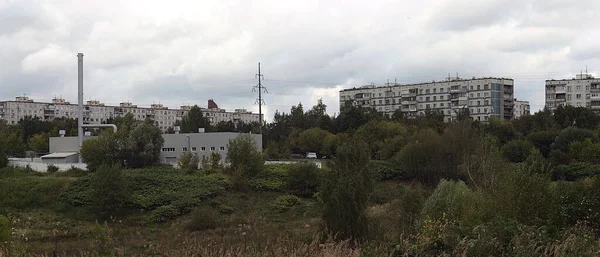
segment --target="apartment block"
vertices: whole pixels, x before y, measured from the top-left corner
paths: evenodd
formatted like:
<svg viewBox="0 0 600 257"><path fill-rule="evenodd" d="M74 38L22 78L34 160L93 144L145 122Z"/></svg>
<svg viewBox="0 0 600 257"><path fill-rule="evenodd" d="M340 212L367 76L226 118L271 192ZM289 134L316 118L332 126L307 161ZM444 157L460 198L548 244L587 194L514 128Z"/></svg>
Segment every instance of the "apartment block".
<svg viewBox="0 0 600 257"><path fill-rule="evenodd" d="M108 106L96 100L90 100L84 106L84 124L102 124L114 118L124 116L130 112L136 120L152 119L161 130L165 131L174 126L176 121L180 120L186 116L192 106L182 106L178 109L170 109L160 104L153 104L149 107L139 107L129 102L120 103L119 106ZM26 116L37 117L43 120L50 120L63 117L77 119L77 111L78 105L70 103L61 98L54 98L51 103L35 102L27 96L19 96L13 101L4 101L0 102L0 119L5 120L9 124L13 125L17 123ZM245 123L258 122L260 118L259 114L253 113L244 109L237 109L233 112L228 112L224 109L220 109L211 98L209 101L209 108L201 108L203 115L208 118L212 126L222 121L231 121L237 124L241 122Z"/></svg>
<svg viewBox="0 0 600 257"><path fill-rule="evenodd" d="M370 85L340 91L340 107L349 102L356 106L371 108L390 115L399 109L405 116L412 117L424 115L426 110L436 110L444 114L444 121L448 122L456 119L461 110L468 109L473 120L486 121L493 117L509 120L513 118L514 102L514 84L513 79L505 78L481 78L463 79L457 77L435 82L414 84L378 86Z"/></svg>
<svg viewBox="0 0 600 257"><path fill-rule="evenodd" d="M514 114L513 118L516 119L522 116L526 115L530 115L530 106L529 101L520 101L516 99L514 101Z"/></svg>
<svg viewBox="0 0 600 257"><path fill-rule="evenodd" d="M571 79L554 80L554 79L545 81L545 91L546 95L545 100L545 107L551 110L554 110L559 106L571 105L577 107L588 107L595 111L600 112L600 79L597 79L588 74L578 74L575 78Z"/></svg>

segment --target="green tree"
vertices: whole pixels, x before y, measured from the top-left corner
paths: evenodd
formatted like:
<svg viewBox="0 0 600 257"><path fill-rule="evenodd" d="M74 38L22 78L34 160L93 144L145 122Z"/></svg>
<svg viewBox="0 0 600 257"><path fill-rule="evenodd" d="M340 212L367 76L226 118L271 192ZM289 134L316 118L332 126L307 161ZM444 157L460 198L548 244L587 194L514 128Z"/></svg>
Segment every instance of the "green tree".
<svg viewBox="0 0 600 257"><path fill-rule="evenodd" d="M198 169L200 160L198 155L197 154L193 154L190 152L185 152L179 157L178 161L178 165L180 169L188 170L189 171L193 171Z"/></svg>
<svg viewBox="0 0 600 257"><path fill-rule="evenodd" d="M107 218L115 215L124 207L128 197L126 184L119 166L102 166L93 174L90 180L91 197L92 203L92 208L98 216L100 218Z"/></svg>
<svg viewBox="0 0 600 257"><path fill-rule="evenodd" d="M12 230L10 221L4 216L0 215L0 242L4 242L3 243L9 240L11 235Z"/></svg>
<svg viewBox="0 0 600 257"><path fill-rule="evenodd" d="M96 138L90 139L84 141L80 152L83 162L85 162L89 171L94 171L101 166L105 165L109 165L122 164L120 151L116 136L110 130L105 130L101 135Z"/></svg>
<svg viewBox="0 0 600 257"><path fill-rule="evenodd" d="M38 153L48 153L49 151L49 139L48 134L44 133L40 134L37 134L30 137L28 141L28 145L29 149L34 151Z"/></svg>
<svg viewBox="0 0 600 257"><path fill-rule="evenodd" d="M336 134L328 134L323 143L323 148L320 153L324 156L335 156L337 152L337 148L345 142L348 138L348 134L344 133L340 133Z"/></svg>
<svg viewBox="0 0 600 257"><path fill-rule="evenodd" d="M566 106L560 106L554 110L554 119L557 124L563 128L565 128L573 126L581 128L590 129L595 129L600 121L600 115L596 114L591 109L583 107L576 107L568 105Z"/></svg>
<svg viewBox="0 0 600 257"><path fill-rule="evenodd" d="M319 170L315 164L309 163L301 163L297 164L291 165L288 171L288 187L294 195L305 197L312 197L317 191L318 187L320 183L320 177Z"/></svg>
<svg viewBox="0 0 600 257"><path fill-rule="evenodd" d="M501 149L503 156L511 162L519 163L525 161L528 157L532 149L534 149L533 144L528 141L524 140L511 140L504 145Z"/></svg>
<svg viewBox="0 0 600 257"><path fill-rule="evenodd" d="M397 149L400 150L404 144L408 141L409 133L408 129L403 125L397 122L378 120L371 120L356 130L356 135L361 138L366 142L369 142L370 150L372 159L386 159L391 157L393 153L386 152L389 146L393 146ZM395 144L390 144L393 139ZM397 140L401 138L404 140ZM381 150L386 149L385 152Z"/></svg>
<svg viewBox="0 0 600 257"><path fill-rule="evenodd" d="M372 175L369 171L369 157L368 146L364 141L355 138L348 140L338 148L337 157L334 162L332 170L327 173L323 181L321 188L320 195L324 205L323 210L323 219L329 232L337 236L337 239L348 239L358 242L364 240L368 237L369 228L368 227L369 222L365 212L373 188Z"/></svg>
<svg viewBox="0 0 600 257"><path fill-rule="evenodd" d="M530 134L527 136L527 140L531 142L540 152L546 159L549 155L551 150L551 147L559 133L558 132L550 131L538 131L540 132L535 132Z"/></svg>
<svg viewBox="0 0 600 257"><path fill-rule="evenodd" d="M422 217L436 220L445 217L449 220L461 222L467 221L470 209L472 208L478 197L476 195L463 181L454 181L442 180L431 195L425 202L422 211Z"/></svg>
<svg viewBox="0 0 600 257"><path fill-rule="evenodd" d="M322 155L323 144L325 140L330 134L330 133L320 128L312 128L299 133L298 144L302 152L315 152L320 155Z"/></svg>
<svg viewBox="0 0 600 257"><path fill-rule="evenodd" d="M204 128L208 131L211 131L211 128L209 119L203 115L200 106L194 105L188 112L186 116L181 120L181 126L180 131L183 133L197 133L199 128Z"/></svg>
<svg viewBox="0 0 600 257"><path fill-rule="evenodd" d="M16 133L10 133L6 134L5 132L0 132L0 149L4 149L5 154L10 157L20 157L24 156L25 150L25 149L24 145L19 137Z"/></svg>
<svg viewBox="0 0 600 257"><path fill-rule="evenodd" d="M122 150L125 156L123 156L127 167L134 168L139 168L156 164L159 160L160 152L164 142L162 135L162 131L151 121L144 121L135 125L126 138L122 138L125 147Z"/></svg>
<svg viewBox="0 0 600 257"><path fill-rule="evenodd" d="M430 129L427 129L419 132L416 136L414 141L405 146L394 158L393 162L411 177L416 178L425 184L432 186L436 186L440 179L444 177L443 170L445 166L444 150L440 135L436 132Z"/></svg>
<svg viewBox="0 0 600 257"><path fill-rule="evenodd" d="M241 134L236 138L229 141L228 147L227 160L230 164L230 168L232 172L241 172L247 177L254 177L263 170L264 164L264 159L260 150L257 148L256 143L252 136L248 134Z"/></svg>
<svg viewBox="0 0 600 257"><path fill-rule="evenodd" d="M497 137L500 143L503 144L511 140L516 138L516 131L514 128L513 124L506 121L501 120L497 118L491 118L488 123L489 124L484 125L484 133Z"/></svg>
<svg viewBox="0 0 600 257"><path fill-rule="evenodd" d="M6 167L8 164L8 158L6 154L4 149L0 149L0 169Z"/></svg>
<svg viewBox="0 0 600 257"><path fill-rule="evenodd" d="M22 140L23 143L26 143L28 139L32 136L37 134L46 133L50 132L52 128L50 123L42 120L38 117L26 116L20 120L17 125L17 129L21 132Z"/></svg>
<svg viewBox="0 0 600 257"><path fill-rule="evenodd" d="M312 109L305 113L306 128L320 128L328 131L332 131L333 127L333 121L326 112L327 105L323 104L322 99L319 99L316 106L315 104Z"/></svg>

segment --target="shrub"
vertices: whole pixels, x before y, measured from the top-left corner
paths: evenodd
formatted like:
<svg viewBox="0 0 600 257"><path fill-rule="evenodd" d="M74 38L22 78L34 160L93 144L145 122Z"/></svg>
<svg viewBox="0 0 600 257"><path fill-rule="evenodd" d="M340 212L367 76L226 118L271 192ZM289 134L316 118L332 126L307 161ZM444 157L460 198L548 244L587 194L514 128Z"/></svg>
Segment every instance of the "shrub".
<svg viewBox="0 0 600 257"><path fill-rule="evenodd" d="M592 140L592 143L595 143L599 141L599 137L594 132L590 130L573 127L569 127L561 131L559 135L556 138L554 142L551 147L552 149L564 152L568 151L569 144L573 142L580 141L582 142L589 138Z"/></svg>
<svg viewBox="0 0 600 257"><path fill-rule="evenodd" d="M292 194L302 197L312 197L317 191L320 181L319 170L317 166L311 163L303 163L299 164L290 165L288 172L288 179L287 186L290 190Z"/></svg>
<svg viewBox="0 0 600 257"><path fill-rule="evenodd" d="M200 208L195 210L190 214L191 220L187 223L186 228L191 231L201 231L211 229L216 229L221 225L218 213L214 209L208 208Z"/></svg>
<svg viewBox="0 0 600 257"><path fill-rule="evenodd" d="M261 151L257 149L256 144L252 136L247 134L242 134L235 139L229 141L228 148L227 159L230 164L230 169L233 171L240 171L244 172L243 175L249 178L254 177L264 168L264 159Z"/></svg>
<svg viewBox="0 0 600 257"><path fill-rule="evenodd" d="M507 159L512 162L518 163L522 162L526 160L529 154L534 147L530 142L523 140L511 140L504 145L501 149L503 156Z"/></svg>
<svg viewBox="0 0 600 257"><path fill-rule="evenodd" d="M180 210L176 207L172 205L167 205L165 206L161 206L155 209L152 213L152 221L161 223L179 216L180 214Z"/></svg>
<svg viewBox="0 0 600 257"><path fill-rule="evenodd" d="M462 181L454 181L442 180L438 185L433 193L427 199L424 204L422 212L422 217L425 219L439 220L446 216L448 220L460 222L465 221L469 212L469 208L473 205L477 198L474 192Z"/></svg>
<svg viewBox="0 0 600 257"><path fill-rule="evenodd" d="M10 221L4 216L0 215L0 244L2 244L10 239L10 237L12 230Z"/></svg>
<svg viewBox="0 0 600 257"><path fill-rule="evenodd" d="M551 146L552 144L555 140L558 135L558 133L557 132L549 131L542 131L538 132L532 133L527 136L527 140L531 142L540 152L546 159L549 155L551 150Z"/></svg>
<svg viewBox="0 0 600 257"><path fill-rule="evenodd" d="M50 173L54 173L58 171L60 169L56 166L51 164L47 166L47 172Z"/></svg>
<svg viewBox="0 0 600 257"><path fill-rule="evenodd" d="M284 212L297 205L300 204L300 200L298 197L291 195L284 195L276 198L271 204L271 208L275 211L280 213Z"/></svg>
<svg viewBox="0 0 600 257"><path fill-rule="evenodd" d="M180 157L178 161L178 165L180 169L191 171L197 170L199 165L200 160L198 155L197 154L193 154L189 152L184 152Z"/></svg>
<svg viewBox="0 0 600 257"><path fill-rule="evenodd" d="M0 209L23 209L46 208L52 208L56 203L62 191L67 188L71 181L70 179L49 177L31 177L13 177L2 179L0 179Z"/></svg>
<svg viewBox="0 0 600 257"><path fill-rule="evenodd" d="M412 178L404 172L396 165L390 162L384 161L371 161L370 164L371 167L374 172L374 179L377 181L395 180L402 179L407 179Z"/></svg>
<svg viewBox="0 0 600 257"><path fill-rule="evenodd" d="M0 168L3 168L7 166L8 164L8 158L4 150L2 149L0 149Z"/></svg>
<svg viewBox="0 0 600 257"><path fill-rule="evenodd" d="M105 218L116 213L118 211L126 205L128 195L125 180L123 177L122 172L118 166L101 166L91 178L89 183L91 191L91 199L92 207L101 218Z"/></svg>
<svg viewBox="0 0 600 257"><path fill-rule="evenodd" d="M555 167L552 171L552 180L561 180L574 181L586 178L595 176L600 175L600 165L587 164L583 163L576 163L578 164L563 165L559 165Z"/></svg>
<svg viewBox="0 0 600 257"><path fill-rule="evenodd" d="M329 232L333 235L337 236L337 239L357 241L362 241L369 237L368 219L365 211L373 188L372 181L372 175L369 171L368 167L370 156L367 144L363 141L355 138L352 140L348 140L337 149L337 153L333 168L330 172L326 172L323 181L319 194L323 203L323 219Z"/></svg>
<svg viewBox="0 0 600 257"><path fill-rule="evenodd" d="M394 157L394 163L404 171L407 172L407 176L414 177L427 185L434 186L438 183L441 178L446 177L443 173L445 167L444 162L445 158L443 146L441 142L441 137L435 131L429 130L424 130L419 133L415 141L408 144Z"/></svg>
<svg viewBox="0 0 600 257"><path fill-rule="evenodd" d="M288 184L288 165L267 165L263 171L258 174L254 178L250 178L247 182L250 187L254 190L259 191L269 191L282 192L287 188Z"/></svg>

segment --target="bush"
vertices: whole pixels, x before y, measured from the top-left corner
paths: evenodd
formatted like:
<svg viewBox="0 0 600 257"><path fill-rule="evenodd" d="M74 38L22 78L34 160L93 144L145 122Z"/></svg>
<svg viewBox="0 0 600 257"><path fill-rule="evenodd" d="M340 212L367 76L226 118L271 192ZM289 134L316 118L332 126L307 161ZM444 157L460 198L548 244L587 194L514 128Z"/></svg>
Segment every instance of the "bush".
<svg viewBox="0 0 600 257"><path fill-rule="evenodd" d="M201 231L210 229L214 229L218 228L221 224L220 223L220 219L218 213L214 209L208 208L200 208L195 210L190 214L191 220L187 223L186 228L191 231Z"/></svg>
<svg viewBox="0 0 600 257"><path fill-rule="evenodd" d="M89 182L91 192L90 193L92 207L101 218L105 218L116 213L118 211L125 206L128 197L125 179L123 177L122 172L118 166L101 166L91 178Z"/></svg>
<svg viewBox="0 0 600 257"><path fill-rule="evenodd" d="M198 169L200 160L198 155L197 154L193 154L189 152L184 152L180 157L178 161L178 165L180 169L188 170L189 171L193 171Z"/></svg>
<svg viewBox="0 0 600 257"><path fill-rule="evenodd" d="M549 131L542 131L538 132L532 133L527 136L527 140L531 142L540 152L547 159L549 155L551 150L551 146L555 140L558 135L558 133L557 132Z"/></svg>
<svg viewBox="0 0 600 257"><path fill-rule="evenodd" d="M6 154L3 149L0 149L0 168L3 168L7 166L8 164L8 158Z"/></svg>
<svg viewBox="0 0 600 257"><path fill-rule="evenodd" d="M0 244L2 244L10 239L10 237L12 230L10 221L4 216L0 215Z"/></svg>
<svg viewBox="0 0 600 257"><path fill-rule="evenodd" d="M271 208L275 211L281 213L286 211L295 206L300 204L300 200L298 197L291 195L284 195L276 198L271 204Z"/></svg>
<svg viewBox="0 0 600 257"><path fill-rule="evenodd" d="M319 168L315 165L311 163L302 163L300 164L296 164L290 165L288 173L288 179L287 186L291 193L298 196L303 197L312 197L317 191L320 181Z"/></svg>
<svg viewBox="0 0 600 257"><path fill-rule="evenodd" d="M469 210L477 200L476 194L462 181L454 181L442 180L438 185L432 195L425 201L422 212L422 217L425 219L439 220L445 217L446 218L451 221L456 221L461 222L466 221L469 213Z"/></svg>
<svg viewBox="0 0 600 257"><path fill-rule="evenodd" d="M410 179L411 177L404 172L396 165L390 162L384 161L371 161L370 164L371 167L374 171L374 179L377 181L398 180L399 179Z"/></svg>
<svg viewBox="0 0 600 257"><path fill-rule="evenodd" d="M599 141L599 137L594 132L590 130L573 127L569 127L561 131L559 135L556 138L554 142L551 147L552 149L564 152L568 151L569 144L578 141L582 142L589 138L592 140L592 143L595 143Z"/></svg>
<svg viewBox="0 0 600 257"><path fill-rule="evenodd" d="M530 142L523 140L511 140L504 145L501 149L503 156L507 159L512 162L518 163L522 162L526 160L529 154L534 147Z"/></svg>
<svg viewBox="0 0 600 257"><path fill-rule="evenodd" d="M177 217L180 215L180 210L176 207L172 205L165 205L167 206L162 206L155 209L152 213L152 221L161 223Z"/></svg>
<svg viewBox="0 0 600 257"><path fill-rule="evenodd" d="M56 166L51 164L47 166L47 172L50 173L54 173L58 171L60 169Z"/></svg>
<svg viewBox="0 0 600 257"><path fill-rule="evenodd" d="M59 198L61 192L67 188L71 181L72 180L66 178L42 177L28 177L12 177L0 179L0 209L21 209L48 208L53 208Z"/></svg>
<svg viewBox="0 0 600 257"><path fill-rule="evenodd" d="M253 178L249 179L247 182L250 187L251 188L256 191L267 191L282 192L287 188L288 184L288 165L267 165L263 171L258 174ZM239 181L244 181L243 179Z"/></svg>
<svg viewBox="0 0 600 257"><path fill-rule="evenodd" d="M264 169L264 159L261 151L257 147L253 137L247 134L242 134L235 139L229 141L228 148L227 159L230 164L230 169L233 171L242 171L244 176L250 178L254 177Z"/></svg>

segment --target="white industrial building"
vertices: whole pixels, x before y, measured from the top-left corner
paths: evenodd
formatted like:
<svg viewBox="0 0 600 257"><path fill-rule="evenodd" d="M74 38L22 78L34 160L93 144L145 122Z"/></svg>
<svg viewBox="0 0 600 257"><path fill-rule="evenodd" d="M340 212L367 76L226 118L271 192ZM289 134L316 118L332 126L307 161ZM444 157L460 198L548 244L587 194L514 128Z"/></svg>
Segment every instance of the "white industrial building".
<svg viewBox="0 0 600 257"><path fill-rule="evenodd" d="M517 119L522 116L526 115L530 115L530 106L529 101L522 101L515 99L514 102L515 103L514 108L514 119Z"/></svg>
<svg viewBox="0 0 600 257"><path fill-rule="evenodd" d="M170 109L160 104L153 104L149 107L139 107L129 102L124 102L117 106L108 106L96 100L90 100L84 105L83 118L83 124L102 124L116 117L123 116L128 113L132 114L136 120L144 120L147 118L154 120L156 124L163 132L174 126L175 122L186 116L192 106L182 106L178 109ZM62 98L54 98L51 103L39 102L35 102L27 96L19 96L13 101L4 101L0 102L0 119L4 120L9 124L13 125L17 123L26 116L37 117L43 120L50 120L61 117L77 119L77 104L72 104L66 101ZM260 122L260 115L244 109L237 109L233 112L228 112L224 109L219 108L211 98L208 108L201 108L203 115L208 118L211 124L214 125L222 121L231 121L235 123L243 123Z"/></svg>
<svg viewBox="0 0 600 257"><path fill-rule="evenodd" d="M545 96L546 108L554 110L559 106L571 105L577 107L585 107L590 108L596 112L600 112L600 79L597 79L587 73L585 74L578 74L574 79L550 80L545 80L545 88L546 98Z"/></svg>
<svg viewBox="0 0 600 257"><path fill-rule="evenodd" d="M379 86L370 85L357 88L340 90L340 107L349 102L356 106L371 108L389 115L399 110L409 117L424 115L427 109L441 111L444 115L444 121L448 122L455 119L461 110L468 109L473 120L486 121L493 117L509 120L513 118L514 100L514 84L513 79L505 78L475 78L469 79L449 78L443 81L415 84Z"/></svg>

